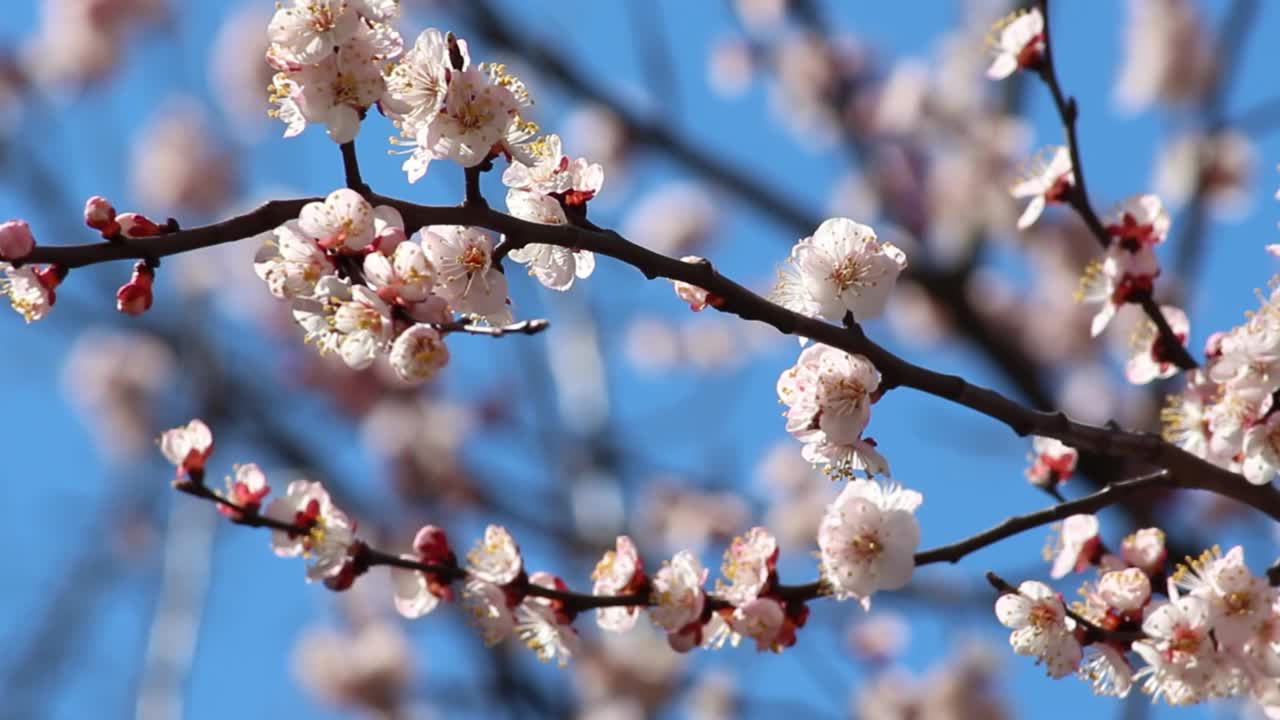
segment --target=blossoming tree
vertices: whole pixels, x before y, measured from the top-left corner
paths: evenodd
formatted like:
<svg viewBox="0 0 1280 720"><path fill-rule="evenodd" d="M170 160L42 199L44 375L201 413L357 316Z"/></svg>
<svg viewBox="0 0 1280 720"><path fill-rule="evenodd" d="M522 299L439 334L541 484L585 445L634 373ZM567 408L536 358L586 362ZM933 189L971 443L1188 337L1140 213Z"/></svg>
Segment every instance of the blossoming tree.
<svg viewBox="0 0 1280 720"><path fill-rule="evenodd" d="M816 218L663 125L636 114L483 1L458 9L464 33L428 26L398 0L289 0L250 29L248 76L270 72L269 109L287 137L327 135L324 160L342 171L342 184L313 197L273 198L252 210L199 225L137 212L98 194L83 202L84 241L38 242L27 218L0 223L3 290L26 323L60 315L84 267L133 263L114 308L141 324L163 307L165 281L256 296L254 315L274 318L315 385L352 409L401 474L413 521L385 523L330 470L329 477L245 455L233 429L247 423L294 466L322 465L286 440L250 399L283 405L287 388L239 388L231 378L208 379L196 416L156 435L187 513L204 503L232 524L261 531L272 554L303 560L306 580L347 596L361 593L427 627L458 621L443 610L459 605L486 646L524 644L541 661L598 663L611 634L664 637L665 649L612 674L657 672L668 696L676 683L660 669L674 657L741 645L766 653L799 654L831 617L860 617L901 594L945 604L965 601L916 587L927 566L953 562L1054 523L1058 533L1047 563L977 573L987 625L1008 627L1010 649L1044 667L1045 683L1076 676L1083 692L1184 706L1236 700L1272 717L1280 711L1280 570L1211 523L1176 523L1182 500L1209 497L1270 531L1280 516L1280 412L1280 292L1263 293L1243 324L1215 328L1198 348L1181 292L1162 265L1174 224L1162 194L1139 188L1105 211L1089 190L1079 104L1062 81L1057 16L1080 9L1039 0L993 24L985 50L974 41L959 57L988 54L965 82L1019 84L1046 97L1057 120L1052 144L1001 178L984 177L1016 157L992 128L1010 122L1011 105L942 95L943 78L871 73L868 60L830 37L818 3L737 2L745 40L715 50L712 83L728 89L755 69L773 73L800 135L826 135L865 160L877 209ZM789 443L769 454L785 511L756 520L727 497L673 486L648 521L627 519L621 492L583 470L570 472L571 512L563 516L503 483L479 484L459 467L463 416L434 400L465 356L511 356L542 339L565 413L588 419L605 391L594 332L560 333L555 304L594 285L666 283L660 302L791 336L773 384L743 383L735 393L777 395ZM1044 492L1047 506L971 525L963 534L926 546L921 521L951 476L931 451L927 476L894 473L911 451L885 441L880 418L911 391L997 423L1026 447L1025 477L984 479L982 493L1002 485ZM757 292L722 269L741 263L705 250L709 219L726 211L684 188L622 232L606 226L597 210L627 172L622 143L650 145L794 232L774 260L777 284ZM1195 100L1212 116L1231 58L1207 50L1189 5L1173 2L1168 16L1134 18L1134 31L1168 54L1127 80L1141 102ZM1063 393L1060 411L1045 387L1058 359L1098 355L1100 340L1121 326L1132 336L1120 375L1134 387L1156 383L1170 393L1158 418L1110 404L1111 418ZM984 297L980 237L1002 233L1047 246L1057 232L1077 290L1046 275L1038 290L1053 295L1015 325L1017 298L998 308ZM393 716L405 710L402 641L379 634L318 676L329 698ZM933 677L918 694L885 673L857 693L865 717L997 717L1004 711L963 673ZM157 157L139 161L169 206L211 214L223 156L196 145L180 120L157 130L190 164ZM891 348L875 322L888 313L897 334L963 336L1007 375L1009 389L992 389ZM1192 205L1199 212L1242 184L1223 120L1191 151ZM123 386L145 395L154 365L138 342L121 341L94 397L116 409ZM561 129L535 121L543 79L611 109ZM234 261L261 281L248 287L169 272L169 265L226 248L249 247ZM112 18L161 12L146 3L81 3L91 40L113 48L128 30ZM610 699L597 676L592 717L654 714L667 696L634 692ZM401 185L373 187L362 170L388 122ZM674 365L668 329L634 325L632 343L641 362ZM865 662L892 656L894 628L864 621L853 638ZM528 537L593 557L589 574L570 561L548 572L522 542ZM519 403L503 388L469 392L480 417ZM69 56L55 79L106 71L107 59ZM212 338L180 334L156 354L208 353ZM1239 2L1223 25L1225 39L1249 25L1250 2ZM50 80L13 63L15 94ZM430 183L456 187L448 203L419 203ZM480 451L501 463L520 453L492 439ZM926 156L941 178L933 188L914 188ZM513 699L525 684L504 660L502 676ZM522 432L560 445L537 416ZM722 408L717 419L729 432L744 419ZM795 37L760 32L778 23L799 28ZM604 303L563 316L610 314ZM936 149L941 140L966 142L962 151ZM707 548L723 545L718 575ZM610 460L585 459L599 477Z"/></svg>

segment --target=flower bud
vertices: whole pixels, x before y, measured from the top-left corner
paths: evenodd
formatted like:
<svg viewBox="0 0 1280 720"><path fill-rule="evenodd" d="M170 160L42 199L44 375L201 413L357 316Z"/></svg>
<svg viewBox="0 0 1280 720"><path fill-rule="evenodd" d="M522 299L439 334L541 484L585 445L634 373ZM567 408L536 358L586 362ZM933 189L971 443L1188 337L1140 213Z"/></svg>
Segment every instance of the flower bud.
<svg viewBox="0 0 1280 720"><path fill-rule="evenodd" d="M158 225L145 216L131 212L117 215L115 219L120 231L125 237L132 238L153 237L161 234L166 231L162 226Z"/></svg>
<svg viewBox="0 0 1280 720"><path fill-rule="evenodd" d="M28 224L22 220L11 220L0 224L0 259L12 262L21 260L31 253L35 246L36 242Z"/></svg>
<svg viewBox="0 0 1280 720"><path fill-rule="evenodd" d="M129 282L119 288L116 297L118 311L133 316L138 316L150 309L153 302L153 294L154 270L144 262L140 262L135 265L132 277Z"/></svg>
<svg viewBox="0 0 1280 720"><path fill-rule="evenodd" d="M120 227L117 222L115 209L108 200L100 196L93 196L85 203L84 216L86 225L101 232L103 237L109 238L114 236L120 232Z"/></svg>

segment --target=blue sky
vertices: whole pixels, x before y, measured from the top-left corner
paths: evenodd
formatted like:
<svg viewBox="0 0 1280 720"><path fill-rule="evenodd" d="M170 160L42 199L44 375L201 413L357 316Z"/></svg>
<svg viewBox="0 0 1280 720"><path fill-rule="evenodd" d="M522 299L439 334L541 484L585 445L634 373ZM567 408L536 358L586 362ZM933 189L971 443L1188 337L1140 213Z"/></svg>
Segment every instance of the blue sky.
<svg viewBox="0 0 1280 720"><path fill-rule="evenodd" d="M9 513L0 540L14 552L0 609L0 647L22 648L56 589L78 573L107 568L111 577L67 611L71 638L55 687L33 687L52 718L129 714L161 559L156 545L120 546L120 507L150 519L160 540L170 519L191 523L190 500L172 497L159 456L121 466L108 463L58 379L68 349L87 321L121 328L130 322L111 313L108 292L128 273L124 266L75 273L53 317L29 328L15 315L0 318L0 375L5 400L3 498ZM600 321L610 399L629 451L645 459L638 466L725 478L757 505L763 500L751 475L762 450L785 438L773 386L797 348L783 340L721 378L684 370L656 378L621 361L622 328L639 313L686 322L687 314L665 283L647 283L632 269L606 263L566 301L519 281L512 291L522 310L564 320L589 309ZM670 121L679 133L820 214L830 187L846 170L842 154L805 151L767 111L767 92L759 82L742 98L725 101L707 90L704 68L709 44L735 28L724 3L657 3L678 77L676 100L650 96L628 26L633 17L624 3L509 4L523 26L579 60L582 70ZM152 105L179 94L210 102L206 65L215 26L234 9L255 2L184 3L173 32L129 48L126 64L110 84L81 98L51 101L41 115L28 114L7 142L11 160L3 165L0 218L28 217L44 244L88 242L76 210L84 197L100 193L133 208L126 172L129 145ZM263 534L219 524L186 707L188 718L301 714L321 718L345 716L310 699L291 676L288 655L301 628L337 618L333 594L302 582L302 568L271 557ZM917 393L899 390L877 406L872 427L899 480L923 492L923 545L944 544L1044 502L1021 478L1027 444L990 420ZM1124 26L1122 3L1060 4L1054 34L1063 83L1081 102L1080 132L1090 189L1099 207L1149 187L1153 158L1166 131L1188 124L1177 115L1119 113L1110 99ZM1280 156L1280 136L1260 134L1251 212L1242 221L1212 221L1190 309L1194 349L1210 332L1237 324L1276 269L1261 247L1276 240L1273 159ZM862 670L841 651L841 638L813 631L800 637L803 652L773 656L740 649L695 657L694 666L732 669L739 683L763 698L804 701L827 713L843 712ZM334 145L316 129L287 142L269 125L243 159L244 203L273 194L322 195L341 184L341 166ZM286 386L279 397L282 421L337 468L365 511L403 514L372 461L328 402ZM958 3L827 3L828 14L885 58L930 57L939 33L956 22ZM758 285L767 279L795 238L757 213L718 194L719 232L705 252L726 274ZM418 654L420 698L448 690L479 691L480 648L458 612L445 612L407 627ZM243 319L178 303L164 269L157 318L168 326L205 323L219 342L215 358L267 383L281 380L281 338L266 339ZM1003 683L1019 715L1048 719L1115 711L1115 703L1094 698L1079 681L1052 682L1028 661L1004 652ZM441 393L463 399L495 377L519 375L530 354L512 345L557 342L554 328L539 339L459 338ZM979 637L1003 649L1004 633L989 613L963 612L946 621L887 596L882 604L908 612L914 637L902 665L921 673L967 637ZM462 174L455 168L433 166L427 179L410 188L381 142L391 127L375 117L360 137L365 176L379 191L434 203L456 202ZM1229 117L1277 92L1267 40L1280 30L1280 6L1263 4L1227 104ZM513 502L556 493L558 478L519 446L507 453L469 447L466 458L504 479L501 489ZM625 184L609 184L592 210L596 223L616 226L642 193L686 174L665 156L640 155ZM1021 571L1034 567L1047 532L1033 532L927 575L976 582L983 570ZM913 361L1001 388L1004 380L972 352L957 345L926 351L893 337L883 322L867 331ZM24 152L56 176L68 217L35 213ZM570 99L537 75L528 77L543 127L556 130L573 106ZM1061 133L1043 88L1026 89L1036 146L1059 142ZM531 566L549 566L580 586L590 568L532 540L524 546ZM36 19L35 2L17 0L0 19L0 47L26 34ZM230 463L264 459L250 432L219 443L215 473L230 471ZM1276 552L1254 523L1217 538L1225 544L1248 535L1252 563L1261 570ZM183 421L193 404L180 382L158 412L160 427ZM837 627L862 611L850 604L815 603L815 627ZM814 571L803 547L783 562L787 579L808 578ZM624 483L629 511L649 470L639 470ZM15 677L17 657L0 651L0 677ZM449 18L420 12L405 34ZM520 671L555 676L519 652ZM1104 532L1117 541L1125 530L1104 516ZM1218 19L1227 3L1206 2L1206 15ZM491 57L491 49L473 39L472 56ZM1176 717L1210 717L1202 710L1177 713ZM484 519L465 520L473 534Z"/></svg>

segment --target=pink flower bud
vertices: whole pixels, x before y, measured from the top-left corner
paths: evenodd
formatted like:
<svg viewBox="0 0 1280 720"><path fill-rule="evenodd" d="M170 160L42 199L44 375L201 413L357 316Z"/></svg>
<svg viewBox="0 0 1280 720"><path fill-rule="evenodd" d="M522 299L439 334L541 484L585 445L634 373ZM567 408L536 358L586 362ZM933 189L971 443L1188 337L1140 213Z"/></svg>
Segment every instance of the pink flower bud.
<svg viewBox="0 0 1280 720"><path fill-rule="evenodd" d="M118 311L133 316L138 316L150 309L153 302L153 294L152 289L154 278L154 270L143 262L139 262L135 267L133 274L129 282L119 288L116 297Z"/></svg>
<svg viewBox="0 0 1280 720"><path fill-rule="evenodd" d="M414 547L424 563L453 563L453 552L450 546L445 531L437 526L427 525L420 529L414 539Z"/></svg>
<svg viewBox="0 0 1280 720"><path fill-rule="evenodd" d="M158 225L145 216L131 212L117 215L115 220L122 234L128 238L139 238L157 236L166 231L162 226Z"/></svg>
<svg viewBox="0 0 1280 720"><path fill-rule="evenodd" d="M100 196L92 196L86 203L84 213L85 221L88 226L101 232L104 237L112 237L119 232L120 228L116 220L116 211L108 200Z"/></svg>
<svg viewBox="0 0 1280 720"><path fill-rule="evenodd" d="M17 261L23 259L32 252L36 242L28 224L22 220L11 220L0 224L0 259L11 261Z"/></svg>

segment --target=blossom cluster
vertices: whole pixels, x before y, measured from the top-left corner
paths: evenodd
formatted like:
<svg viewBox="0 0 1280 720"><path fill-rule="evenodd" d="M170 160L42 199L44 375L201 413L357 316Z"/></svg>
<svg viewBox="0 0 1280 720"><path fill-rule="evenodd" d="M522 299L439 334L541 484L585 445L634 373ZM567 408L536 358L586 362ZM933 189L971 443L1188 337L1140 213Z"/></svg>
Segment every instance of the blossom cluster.
<svg viewBox="0 0 1280 720"><path fill-rule="evenodd" d="M346 188L333 191L324 201L304 205L298 218L266 233L253 265L274 297L291 301L293 316L306 333L306 340L322 353L335 352L353 369L368 368L378 357L387 356L398 377L407 382L425 382L447 363L449 354L437 325L452 320L454 311L495 323L510 321L505 278L492 264L492 238L482 230L453 226L433 226L407 238L401 214L390 206L373 207L362 195Z"/></svg>
<svg viewBox="0 0 1280 720"><path fill-rule="evenodd" d="M394 556L372 549L356 535L357 525L334 502L321 483L304 480L290 482L284 495L266 501L272 490L263 471L256 464L238 465L221 493L204 487L205 468L214 448L212 432L202 420L166 431L157 442L166 458L177 467L180 489L216 502L220 511L235 523L271 528L271 548L279 557L305 557L307 581L321 581L332 590L346 590L374 565L391 565L394 608L406 618L421 618L455 597L453 583L462 583L461 600L487 645L516 635L542 659L565 663L578 651L579 635L572 622L583 609L595 606L597 626L613 633L633 629L645 608L653 624L667 633L668 645L678 653L752 640L758 650L780 651L793 645L809 614L806 602L820 594L856 599L866 608L875 592L901 588L912 578L920 529L914 514L923 499L917 492L864 479L852 480L826 509L818 534L821 582L812 586L783 586L778 577L779 542L765 527L755 527L728 544L714 592L706 588L709 573L695 553L681 550L649 576L633 539L623 534L595 565L591 595L572 594L564 580L547 572L527 572L518 543L505 527L490 524L460 564L444 530L430 524L417 532L411 552Z"/></svg>
<svg viewBox="0 0 1280 720"><path fill-rule="evenodd" d="M1013 631L1009 640L1016 653L1036 657L1054 678L1074 673L1089 681L1097 693L1125 697L1138 683L1143 692L1176 705L1199 703L1212 697L1249 696L1264 706L1280 706L1280 591L1248 569L1239 545L1224 554L1217 547L1179 567L1167 577L1167 590L1156 583L1167 576L1165 534L1157 528L1145 528L1126 537L1117 552L1110 552L1101 539L1098 520L1093 515L1076 515L1065 519L1050 575L1056 579L1097 566L1100 576L1080 589L1081 600L1067 606L1059 595L1042 582L1028 581L998 599L995 609L998 619Z"/></svg>
<svg viewBox="0 0 1280 720"><path fill-rule="evenodd" d="M1167 575L1165 533L1157 528L1142 529L1126 537L1114 553L1102 541L1098 520L1092 515L1074 515L1064 521L1052 562L1052 579L1097 567L1099 578L1080 587L1081 600L1068 605L1047 585L1030 579L996 601L996 617L1013 631L1009 641L1015 653L1036 657L1054 678L1075 673L1090 681L1097 693L1123 697L1135 686L1174 705L1202 702L1212 697L1251 696L1263 706L1280 705L1280 633L1280 591L1249 571L1240 546L1223 553L1216 547ZM1166 589L1159 583L1167 577Z"/></svg>
<svg viewBox="0 0 1280 720"><path fill-rule="evenodd" d="M410 156L402 165L411 183L424 176L432 160L451 160L467 168L479 166L499 154L532 164L534 159L527 144L538 131L537 125L522 118L520 112L532 102L522 81L507 72L504 65L485 63L472 65L466 41L431 27L418 36L413 46L385 75L386 96L381 106L383 111L397 126L402 137L395 142L406 147Z"/></svg>
<svg viewBox="0 0 1280 720"><path fill-rule="evenodd" d="M270 90L272 103L277 106L271 113L286 124L285 137L297 136L311 123L323 125L331 139L340 144L354 140L367 109L387 98L388 88L381 67L403 53L403 41L393 24L400 12L399 0L295 0L292 4L278 8L268 26L269 48L266 55L267 62L278 71Z"/></svg>
<svg viewBox="0 0 1280 720"><path fill-rule="evenodd" d="M1202 369L1187 373L1185 386L1180 393L1170 396L1161 414L1165 439L1196 455L1230 471L1240 473L1253 484L1270 484L1280 469L1280 416L1276 412L1275 396L1280 387L1280 294L1278 289L1261 298L1261 307L1250 315L1245 323L1208 337L1205 348L1206 363Z"/></svg>
<svg viewBox="0 0 1280 720"><path fill-rule="evenodd" d="M788 408L785 414L787 431L804 444L802 455L810 463L825 466L826 472L838 477L847 477L859 471L871 476L889 473L887 460L880 454L873 439L862 435L870 421L870 406L879 396L880 375L871 362L861 355L852 355L825 345L813 345L802 350L796 364L782 373L777 382L778 399Z"/></svg>

